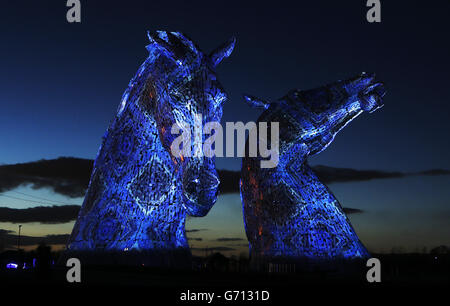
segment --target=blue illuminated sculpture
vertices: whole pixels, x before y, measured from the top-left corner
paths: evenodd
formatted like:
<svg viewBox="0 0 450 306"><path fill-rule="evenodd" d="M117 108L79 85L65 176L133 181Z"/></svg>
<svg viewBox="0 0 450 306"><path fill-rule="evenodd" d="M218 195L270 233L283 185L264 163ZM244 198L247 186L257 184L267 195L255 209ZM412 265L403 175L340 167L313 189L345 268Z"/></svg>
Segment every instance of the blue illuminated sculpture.
<svg viewBox="0 0 450 306"><path fill-rule="evenodd" d="M215 67L225 58L231 55L235 42L234 37L209 55L203 54L197 46L182 33L158 31L148 34L150 44L146 47L150 54L130 82L123 96L116 115L105 134L95 162L88 190L68 245L69 251L95 250L130 251L188 249L185 228L186 215L205 216L217 199L219 181L215 166L214 158L202 157L172 156L170 147L176 135L171 134L172 126L181 122L188 123L192 130L194 117L201 114L204 121L220 121L222 114L222 106L227 97L216 77Z"/></svg>
<svg viewBox="0 0 450 306"><path fill-rule="evenodd" d="M370 255L359 240L340 204L329 190L317 177L307 163L307 157L321 152L333 141L336 134L352 120L364 111L372 112L381 107L385 92L382 84L375 82L374 75L363 74L350 80L341 81L313 90L293 90L277 101L269 102L250 96L245 96L246 101L253 106L266 108L259 118L258 122L279 122L279 165L273 168L260 168L261 157L245 157L242 162L241 181L241 195L243 203L244 219L252 257L265 259L284 258L312 260L326 260L364 258Z"/></svg>

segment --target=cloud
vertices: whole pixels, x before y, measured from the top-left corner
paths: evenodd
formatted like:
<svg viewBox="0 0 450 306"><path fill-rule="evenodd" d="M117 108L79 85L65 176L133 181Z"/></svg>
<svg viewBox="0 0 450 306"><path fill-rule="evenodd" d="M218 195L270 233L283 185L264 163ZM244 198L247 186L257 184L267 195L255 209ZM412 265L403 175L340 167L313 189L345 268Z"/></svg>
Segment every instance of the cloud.
<svg viewBox="0 0 450 306"><path fill-rule="evenodd" d="M376 179L399 178L414 174L408 174L400 172L392 172L372 170L360 170L345 168L338 168L320 165L313 167L313 169L320 180L325 183L342 182L360 181L364 181Z"/></svg>
<svg viewBox="0 0 450 306"><path fill-rule="evenodd" d="M212 247L210 248L191 248L191 250L196 251L206 251L213 252L228 251L232 251L236 250L234 248L226 247Z"/></svg>
<svg viewBox="0 0 450 306"><path fill-rule="evenodd" d="M13 233L14 231L2 229L0 229L0 236L7 234Z"/></svg>
<svg viewBox="0 0 450 306"><path fill-rule="evenodd" d="M422 175L435 176L446 175L450 175L450 170L442 169L433 169L429 170L423 171L417 173L417 175Z"/></svg>
<svg viewBox="0 0 450 306"><path fill-rule="evenodd" d="M223 237L225 238L217 238L216 241L227 242L242 241L245 239L241 238L229 238Z"/></svg>
<svg viewBox="0 0 450 306"><path fill-rule="evenodd" d="M346 214L352 214L363 213L364 211L360 209L352 208L348 208L344 207L343 210Z"/></svg>
<svg viewBox="0 0 450 306"><path fill-rule="evenodd" d="M203 231L207 231L209 229L189 229L191 230L186 230L186 233L191 233Z"/></svg>
<svg viewBox="0 0 450 306"><path fill-rule="evenodd" d="M61 158L50 160L43 160L27 163L0 166L0 192L4 192L18 187L22 185L31 184L32 188L50 188L55 192L72 198L84 196L88 185L93 166L93 161L88 159L83 159L68 157L61 157ZM421 175L433 176L440 175L450 175L450 170L440 169L435 169L411 173L382 171L374 170L360 170L345 168L339 168L319 165L312 167L321 181L325 183L363 181L375 179L401 178L406 176ZM221 182L220 187L221 194L230 193L239 193L239 187L240 171L218 170Z"/></svg>
<svg viewBox="0 0 450 306"><path fill-rule="evenodd" d="M32 188L38 189L43 188L50 188L55 192L72 198L84 196L86 189L88 185L93 166L93 160L62 157L61 158L50 160L43 160L21 164L7 165L0 166L0 192L4 192L18 187L22 185L31 184Z"/></svg>
<svg viewBox="0 0 450 306"><path fill-rule="evenodd" d="M366 181L376 179L380 179L401 178L409 176L427 176L450 175L450 170L440 169L435 169L424 171L409 173L372 170L359 170L347 168L340 168L318 165L312 167L312 168L320 180L325 184L340 182L345 182ZM236 171L218 170L221 181L220 188L221 193L239 193L239 188L240 172Z"/></svg>
<svg viewBox="0 0 450 306"><path fill-rule="evenodd" d="M4 207L0 207L0 222L23 223L36 222L48 224L53 224L66 223L77 219L78 213L81 207L77 205L65 205L63 206L54 206L46 207L42 206L30 208L22 209L16 209Z"/></svg>
<svg viewBox="0 0 450 306"><path fill-rule="evenodd" d="M65 234L61 234L57 235L49 235L40 237L26 236L20 235L20 246L28 246L37 245L41 243L44 243L48 245L55 245L66 244L70 236L71 235ZM7 248L13 248L17 247L18 239L18 235L10 233L13 231L9 231L0 229L0 243L2 243L2 247Z"/></svg>
<svg viewBox="0 0 450 306"><path fill-rule="evenodd" d="M42 242L46 243L48 245L65 244L68 242L70 235L68 234L62 234L58 235L49 235L42 237L22 236L21 237L21 245L25 246L34 245L38 244ZM13 237L16 238L17 240L17 237Z"/></svg>
<svg viewBox="0 0 450 306"><path fill-rule="evenodd" d="M244 247L248 248L249 247L249 243L247 242L248 243L235 244L231 244L228 246L239 247Z"/></svg>

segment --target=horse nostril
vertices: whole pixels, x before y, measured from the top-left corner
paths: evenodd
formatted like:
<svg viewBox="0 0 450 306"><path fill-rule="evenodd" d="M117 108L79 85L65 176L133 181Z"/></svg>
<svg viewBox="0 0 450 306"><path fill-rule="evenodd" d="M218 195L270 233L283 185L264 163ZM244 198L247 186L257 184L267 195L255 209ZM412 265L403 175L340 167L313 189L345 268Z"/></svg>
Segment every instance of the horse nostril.
<svg viewBox="0 0 450 306"><path fill-rule="evenodd" d="M192 195L197 194L200 190L198 180L192 180L184 183L185 188L184 188L187 193Z"/></svg>

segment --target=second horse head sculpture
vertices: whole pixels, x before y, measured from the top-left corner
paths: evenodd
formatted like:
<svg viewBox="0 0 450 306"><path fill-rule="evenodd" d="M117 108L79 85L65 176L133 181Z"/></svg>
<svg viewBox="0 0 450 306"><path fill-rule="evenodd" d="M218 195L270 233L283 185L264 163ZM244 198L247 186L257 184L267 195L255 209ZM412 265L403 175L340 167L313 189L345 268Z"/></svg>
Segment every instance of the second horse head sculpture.
<svg viewBox="0 0 450 306"><path fill-rule="evenodd" d="M259 118L258 122L279 122L279 162L276 168L260 168L260 157L245 157L242 162L241 179L241 193L246 231L250 246L251 257L331 260L341 258L365 258L369 253L360 241L338 201L330 191L317 177L307 163L307 157L321 152L333 141L336 134L351 121L365 111L372 112L383 106L382 100L385 93L383 85L375 81L375 76L364 73L349 80L341 81L312 90L293 90L281 99L272 102L245 95L245 100L253 106L266 108Z"/></svg>

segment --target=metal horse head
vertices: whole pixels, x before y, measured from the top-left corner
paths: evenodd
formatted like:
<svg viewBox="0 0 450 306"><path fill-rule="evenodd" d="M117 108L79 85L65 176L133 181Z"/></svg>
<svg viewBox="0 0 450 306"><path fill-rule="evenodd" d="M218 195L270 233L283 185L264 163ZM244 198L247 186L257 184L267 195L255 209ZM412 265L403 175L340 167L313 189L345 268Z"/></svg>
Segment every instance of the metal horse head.
<svg viewBox="0 0 450 306"><path fill-rule="evenodd" d="M370 256L360 241L339 203L331 192L317 177L307 163L307 157L322 151L332 142L336 134L352 120L365 111L372 112L382 106L382 99L385 94L384 86L374 80L374 75L363 74L345 81L341 81L312 90L293 90L277 101L270 102L250 96L245 96L245 100L253 106L266 109L259 118L258 122L279 122L280 135L279 142L279 165L272 169L261 169L258 158L245 157L242 163L241 194L243 203L246 231L252 254L263 257L278 257L296 260L303 258L325 260L341 258L358 258Z"/></svg>
<svg viewBox="0 0 450 306"><path fill-rule="evenodd" d="M336 134L351 121L364 111L373 112L383 106L382 98L386 95L383 84L375 81L375 75L363 73L358 76L348 80L336 82L319 88L308 90L292 90L285 96L274 102L270 102L247 95L243 97L252 106L257 107L270 108L270 121L280 121L280 130L284 131L281 136L288 142L302 143L305 155L304 157L322 152L333 141Z"/></svg>
<svg viewBox="0 0 450 306"><path fill-rule="evenodd" d="M150 54L130 82L124 93L116 116L108 128L97 156L86 196L68 245L70 250L151 250L186 249L188 245L185 230L186 214L204 216L216 201L219 182L213 158L192 156L174 156L171 152L171 146L176 136L171 131L178 125L188 126L190 133L194 134L196 117L207 121L220 121L223 103L227 97L216 77L215 67L232 52L235 42L234 37L207 56L186 36L177 32L158 31L154 33L147 33L151 43L146 47Z"/></svg>

